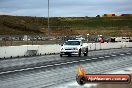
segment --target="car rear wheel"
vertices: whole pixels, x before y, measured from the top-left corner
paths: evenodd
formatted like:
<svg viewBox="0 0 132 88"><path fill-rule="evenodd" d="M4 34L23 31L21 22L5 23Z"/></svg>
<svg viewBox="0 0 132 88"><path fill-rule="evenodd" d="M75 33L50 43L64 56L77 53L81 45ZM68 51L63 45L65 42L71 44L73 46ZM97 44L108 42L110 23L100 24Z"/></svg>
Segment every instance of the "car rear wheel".
<svg viewBox="0 0 132 88"><path fill-rule="evenodd" d="M60 54L60 57L62 57L62 54Z"/></svg>
<svg viewBox="0 0 132 88"><path fill-rule="evenodd" d="M84 56L88 56L88 48L86 48L84 55Z"/></svg>

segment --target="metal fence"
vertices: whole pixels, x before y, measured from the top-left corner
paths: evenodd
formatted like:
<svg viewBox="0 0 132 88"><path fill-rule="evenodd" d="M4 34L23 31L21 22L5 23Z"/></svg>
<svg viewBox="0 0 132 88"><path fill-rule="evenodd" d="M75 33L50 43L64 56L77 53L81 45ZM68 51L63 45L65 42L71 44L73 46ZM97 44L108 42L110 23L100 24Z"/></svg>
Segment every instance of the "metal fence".
<svg viewBox="0 0 132 88"><path fill-rule="evenodd" d="M80 39L84 41L85 42L93 42L91 43L99 42L99 36L97 35L79 35L65 36L66 35L62 36L52 36L36 35L0 35L0 46L10 46L25 45L36 45L51 44L60 44L67 40L72 39ZM108 42L111 41L111 37L107 36L103 36L103 37L107 43Z"/></svg>

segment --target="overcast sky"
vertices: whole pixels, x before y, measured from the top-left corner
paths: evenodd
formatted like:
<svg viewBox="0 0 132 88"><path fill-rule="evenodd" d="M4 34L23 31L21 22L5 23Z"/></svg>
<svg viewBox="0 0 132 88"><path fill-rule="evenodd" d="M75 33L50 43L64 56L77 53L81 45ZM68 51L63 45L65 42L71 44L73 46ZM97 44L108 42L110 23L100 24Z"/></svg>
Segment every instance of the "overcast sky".
<svg viewBox="0 0 132 88"><path fill-rule="evenodd" d="M120 14L124 13L128 14L132 13L132 0L50 0L50 16L62 16L60 17L67 16L95 16L99 14L100 15L107 13L111 13ZM47 6L48 0L0 0L0 14L14 15L21 16L34 16L47 17L47 10L48 4Z"/></svg>

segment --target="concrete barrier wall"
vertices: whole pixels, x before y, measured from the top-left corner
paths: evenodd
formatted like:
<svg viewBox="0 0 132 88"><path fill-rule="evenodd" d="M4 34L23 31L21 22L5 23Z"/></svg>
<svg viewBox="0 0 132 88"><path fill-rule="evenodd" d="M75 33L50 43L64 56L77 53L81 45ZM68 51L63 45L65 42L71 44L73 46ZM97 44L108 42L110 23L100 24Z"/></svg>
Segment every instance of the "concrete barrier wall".
<svg viewBox="0 0 132 88"><path fill-rule="evenodd" d="M59 51L61 47L60 45L23 45L21 46L8 46L0 47L0 58L8 58L13 57L24 56L28 56L27 51L37 50L35 51L37 51L37 55L47 54L54 53L59 53Z"/></svg>
<svg viewBox="0 0 132 88"><path fill-rule="evenodd" d="M108 49L121 48L129 47L127 48L132 47L132 42L117 42L115 43L88 43L88 46L89 50L95 50Z"/></svg>
<svg viewBox="0 0 132 88"><path fill-rule="evenodd" d="M28 51L30 52L31 51L35 51L37 52L36 55L40 55L54 53L59 53L61 46L56 44L52 45L30 45L14 46L8 46L0 47L0 58L8 58L12 57L25 56L29 56ZM88 44L88 48L89 50L93 50L108 49L119 48L128 47L132 47L132 42L119 42L115 43L88 43L87 46Z"/></svg>

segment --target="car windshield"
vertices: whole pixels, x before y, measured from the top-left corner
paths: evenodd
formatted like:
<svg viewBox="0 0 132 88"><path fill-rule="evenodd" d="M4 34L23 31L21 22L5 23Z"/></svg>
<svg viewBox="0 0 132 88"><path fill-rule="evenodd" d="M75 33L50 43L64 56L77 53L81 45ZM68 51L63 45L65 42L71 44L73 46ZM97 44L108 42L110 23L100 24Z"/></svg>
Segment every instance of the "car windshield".
<svg viewBox="0 0 132 88"><path fill-rule="evenodd" d="M63 44L66 45L80 45L80 42L78 41L67 41Z"/></svg>

